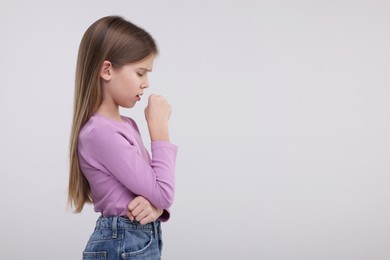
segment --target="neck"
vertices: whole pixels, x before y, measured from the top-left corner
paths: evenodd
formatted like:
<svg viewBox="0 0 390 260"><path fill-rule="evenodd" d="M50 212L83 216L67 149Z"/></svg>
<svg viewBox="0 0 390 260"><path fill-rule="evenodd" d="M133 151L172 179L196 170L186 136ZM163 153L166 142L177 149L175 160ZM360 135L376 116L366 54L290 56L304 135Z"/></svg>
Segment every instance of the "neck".
<svg viewBox="0 0 390 260"><path fill-rule="evenodd" d="M97 113L108 118L112 118L111 119L123 122L123 121L120 115L118 106L113 104L109 105L103 102L99 107L96 112Z"/></svg>

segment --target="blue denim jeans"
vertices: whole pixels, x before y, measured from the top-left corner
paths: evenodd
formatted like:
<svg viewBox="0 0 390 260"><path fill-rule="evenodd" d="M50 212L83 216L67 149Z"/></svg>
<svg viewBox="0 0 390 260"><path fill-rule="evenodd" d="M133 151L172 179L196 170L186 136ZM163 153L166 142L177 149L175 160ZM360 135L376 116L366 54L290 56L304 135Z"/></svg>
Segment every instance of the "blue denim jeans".
<svg viewBox="0 0 390 260"><path fill-rule="evenodd" d="M132 222L126 217L101 217L97 220L95 229L91 236L83 253L83 260L114 260L123 259L146 260L161 260L162 240L161 222L157 220L157 221L144 225L142 225L136 221Z"/></svg>

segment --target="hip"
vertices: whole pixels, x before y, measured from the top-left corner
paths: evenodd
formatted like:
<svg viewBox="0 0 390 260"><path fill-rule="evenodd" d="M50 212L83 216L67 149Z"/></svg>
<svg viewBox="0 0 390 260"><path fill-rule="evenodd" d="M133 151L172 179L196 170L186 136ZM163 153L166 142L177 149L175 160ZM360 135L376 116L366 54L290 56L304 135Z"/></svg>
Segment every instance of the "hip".
<svg viewBox="0 0 390 260"><path fill-rule="evenodd" d="M156 260L161 258L162 243L162 235L161 224L159 220L143 225L136 221L131 221L126 217L115 217L117 216L106 217L100 216L96 222L96 226L88 241L87 245L83 253L83 259L99 259L103 260L118 259L145 259Z"/></svg>

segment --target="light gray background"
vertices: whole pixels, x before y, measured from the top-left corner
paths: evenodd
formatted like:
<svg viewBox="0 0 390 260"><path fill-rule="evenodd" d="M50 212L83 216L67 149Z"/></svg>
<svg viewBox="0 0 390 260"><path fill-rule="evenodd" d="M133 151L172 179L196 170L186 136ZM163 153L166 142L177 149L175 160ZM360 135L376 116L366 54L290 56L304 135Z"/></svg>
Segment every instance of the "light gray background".
<svg viewBox="0 0 390 260"><path fill-rule="evenodd" d="M169 99L174 109L171 119L171 140L180 146L177 163L177 192L170 222L164 224L164 259L267 259L332 259L371 260L390 259L390 72L390 2L366 0L282 1L54 1L17 1L1 1L0 29L1 33L0 64L1 81L0 94L1 131L0 140L1 179L0 186L1 210L1 259L79 259L98 215L88 205L82 214L73 214L65 208L68 177L68 148L73 101L75 63L79 43L84 32L90 24L102 16L119 14L145 28L157 39L161 52L151 75L151 87L146 93L161 93ZM142 110L146 104L144 99L135 109L121 110L123 114L133 117L140 125L146 148L150 145Z"/></svg>

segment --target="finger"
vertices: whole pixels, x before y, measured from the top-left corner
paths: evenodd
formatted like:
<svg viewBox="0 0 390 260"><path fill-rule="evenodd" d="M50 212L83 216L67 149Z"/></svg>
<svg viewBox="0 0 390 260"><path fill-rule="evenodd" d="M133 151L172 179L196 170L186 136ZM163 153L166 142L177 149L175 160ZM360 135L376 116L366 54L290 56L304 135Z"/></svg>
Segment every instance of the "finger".
<svg viewBox="0 0 390 260"><path fill-rule="evenodd" d="M157 96L156 94L151 94L148 99L148 103L149 102Z"/></svg>
<svg viewBox="0 0 390 260"><path fill-rule="evenodd" d="M149 208L149 213L151 210L151 205L149 201L142 197L141 198L140 197L141 201L132 211L131 211L134 217L135 215L135 218L139 214L144 210L147 208Z"/></svg>
<svg viewBox="0 0 390 260"><path fill-rule="evenodd" d="M147 204L145 203L142 203L138 204L136 208L131 211L132 215L135 217L137 217L147 206Z"/></svg>
<svg viewBox="0 0 390 260"><path fill-rule="evenodd" d="M144 225L150 223L154 221L154 218L151 216L149 215L147 216L138 222L142 225Z"/></svg>
<svg viewBox="0 0 390 260"><path fill-rule="evenodd" d="M128 211L126 215L127 215L128 218L132 221L134 221L135 217L132 215L130 211Z"/></svg>
<svg viewBox="0 0 390 260"><path fill-rule="evenodd" d="M128 204L128 209L132 212L142 201L143 197L141 196L139 196L135 198Z"/></svg>
<svg viewBox="0 0 390 260"><path fill-rule="evenodd" d="M144 208L144 210L138 214L137 213L136 220L140 222L141 220L150 215L151 215L152 212L150 207L148 208Z"/></svg>

